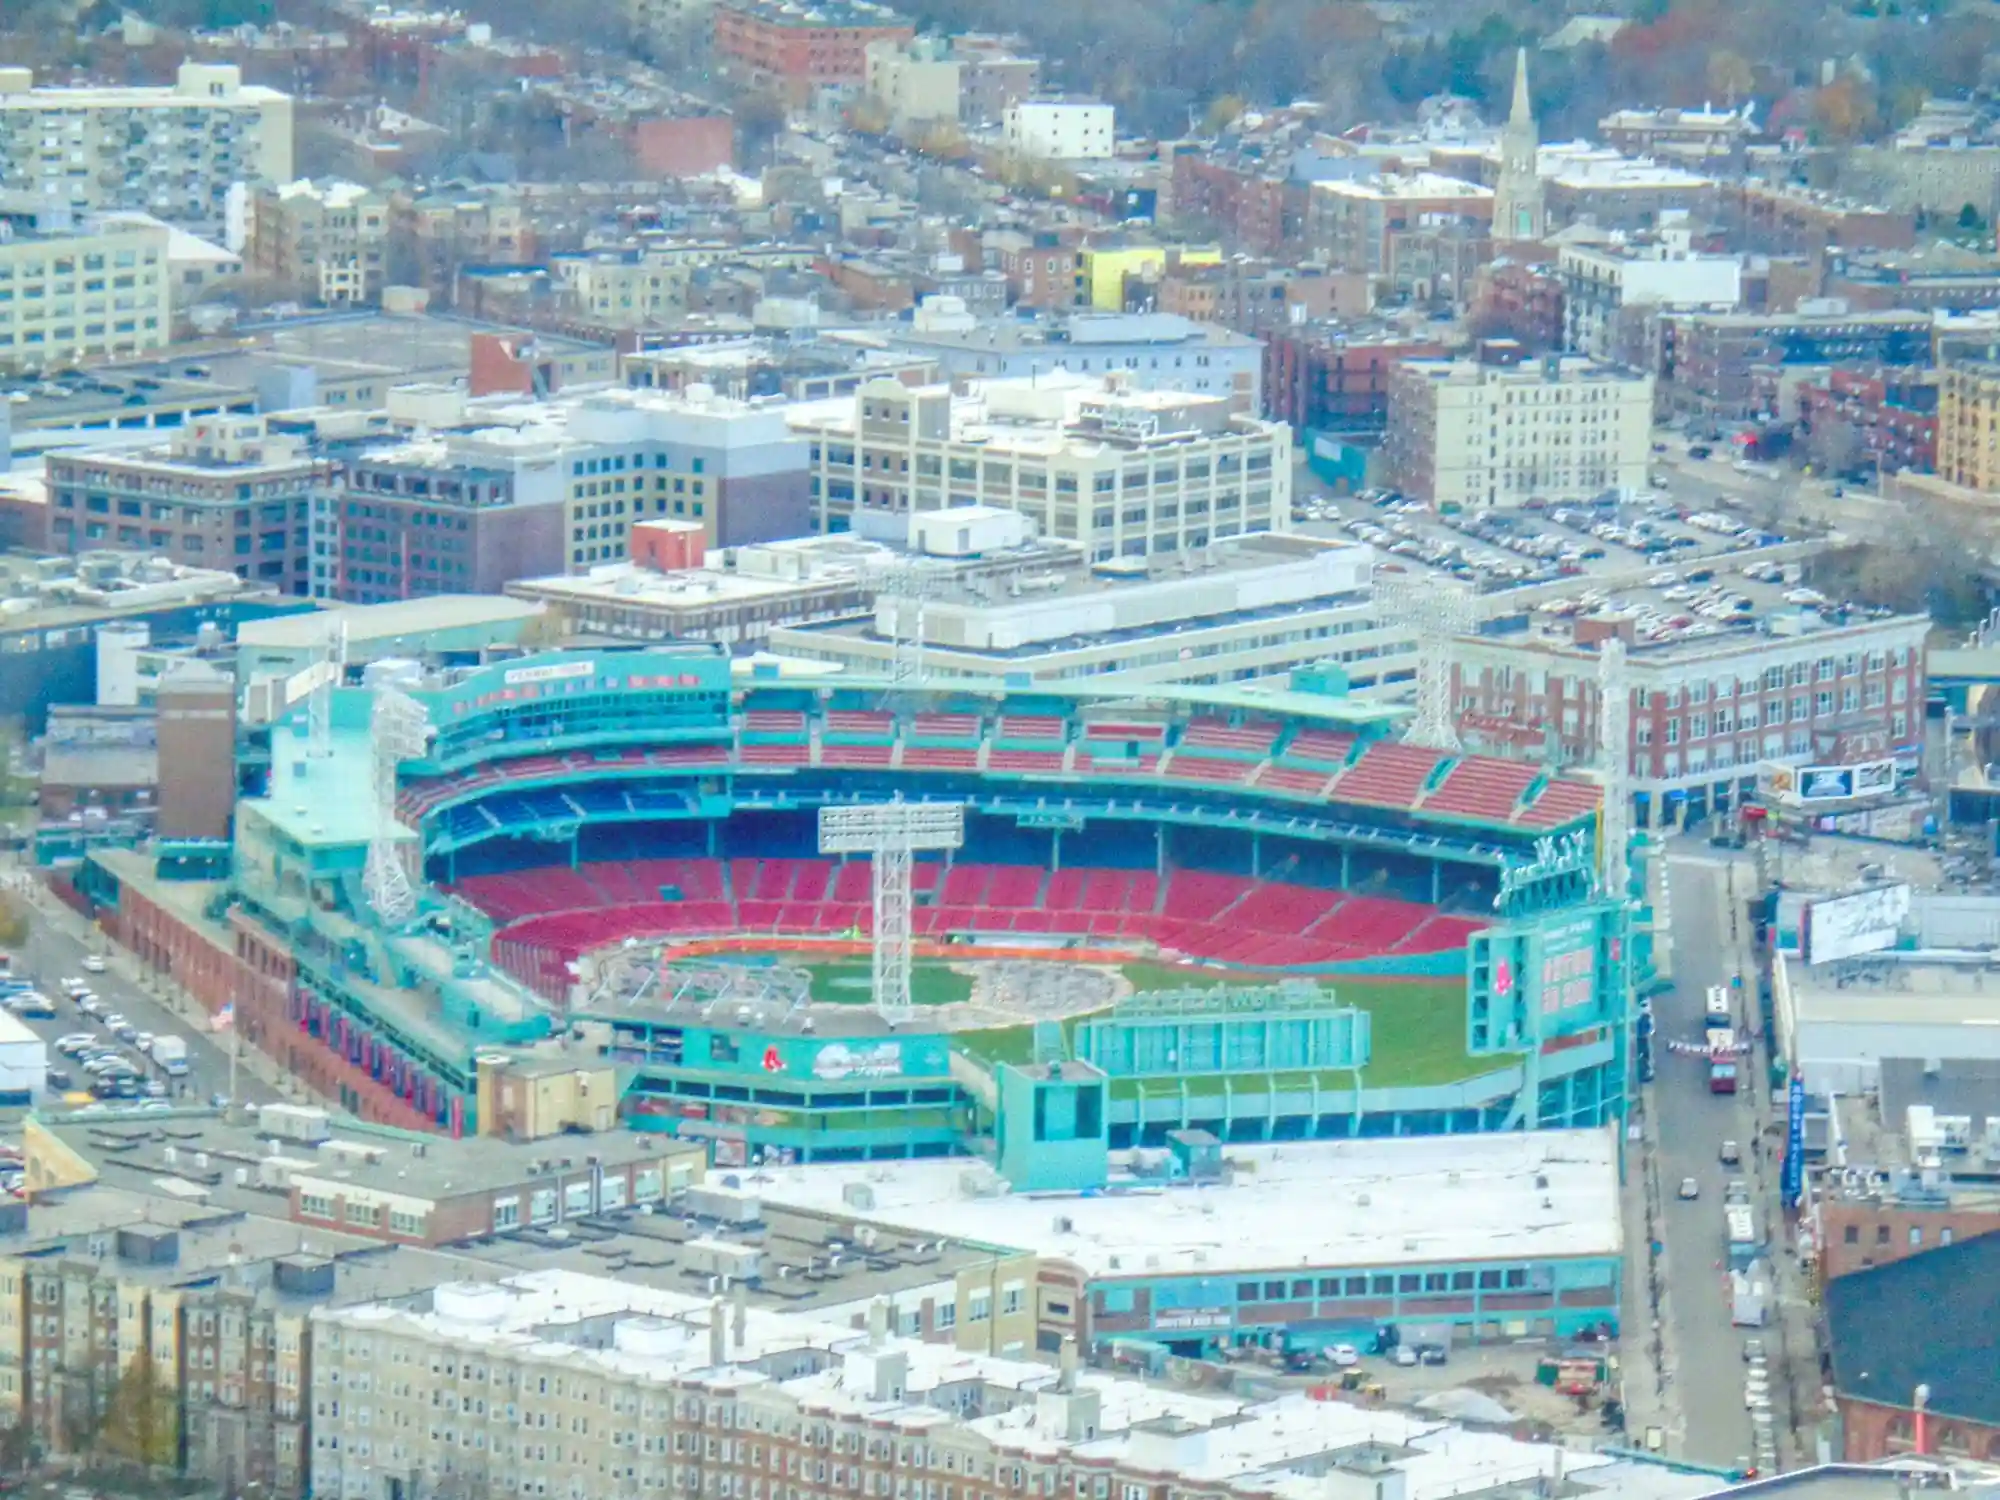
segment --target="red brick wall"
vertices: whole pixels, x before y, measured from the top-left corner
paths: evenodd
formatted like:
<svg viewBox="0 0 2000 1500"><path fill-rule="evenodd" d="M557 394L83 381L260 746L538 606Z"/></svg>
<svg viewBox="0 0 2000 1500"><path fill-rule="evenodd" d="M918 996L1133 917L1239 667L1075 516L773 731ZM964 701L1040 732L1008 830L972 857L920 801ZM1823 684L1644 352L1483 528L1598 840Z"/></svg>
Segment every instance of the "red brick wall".
<svg viewBox="0 0 2000 1500"><path fill-rule="evenodd" d="M634 148L641 171L666 178L696 176L735 164L734 120L724 114L698 117L643 120L636 125L633 135Z"/></svg>
<svg viewBox="0 0 2000 1500"><path fill-rule="evenodd" d="M1843 1458L1849 1462L1870 1462L1915 1451L1913 1411L1840 1396L1835 1401L1841 1415L1844 1445ZM2000 1427L1983 1426L1932 1413L1925 1420L1925 1453L2000 1461Z"/></svg>
<svg viewBox="0 0 2000 1500"><path fill-rule="evenodd" d="M1824 1241L1821 1251L1822 1277L1829 1280L1874 1266L1885 1265L1946 1244L1964 1241L2000 1228L2000 1210L1933 1211L1901 1209L1835 1201L1823 1204ZM1919 1237L1912 1243L1913 1232Z"/></svg>
<svg viewBox="0 0 2000 1500"><path fill-rule="evenodd" d="M701 526L665 521L647 521L632 524L629 536L628 552L632 562L655 571L664 572L700 567L705 558L705 535Z"/></svg>

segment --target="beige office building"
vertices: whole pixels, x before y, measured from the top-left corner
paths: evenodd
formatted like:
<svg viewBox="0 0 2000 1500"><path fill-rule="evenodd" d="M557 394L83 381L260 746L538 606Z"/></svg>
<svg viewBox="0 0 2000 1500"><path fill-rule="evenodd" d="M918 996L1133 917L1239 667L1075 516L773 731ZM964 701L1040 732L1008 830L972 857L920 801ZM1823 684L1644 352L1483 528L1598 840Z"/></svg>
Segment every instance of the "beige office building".
<svg viewBox="0 0 2000 1500"><path fill-rule="evenodd" d="M227 193L232 184L286 181L293 175L293 102L289 94L245 83L234 64L182 63L174 85L162 87L38 87L28 67L0 67L0 191L27 194L42 203L77 210L115 208L142 210L173 222L214 232L225 223Z"/></svg>
<svg viewBox="0 0 2000 1500"><path fill-rule="evenodd" d="M170 230L163 224L113 223L72 232L8 227L0 241L0 373L52 370L111 359L138 357L166 346L172 334L171 290L168 261Z"/></svg>
<svg viewBox="0 0 2000 1500"><path fill-rule="evenodd" d="M252 201L248 265L253 274L281 283L294 298L331 307L376 304L388 277L389 202L382 194L354 182L301 180L259 190Z"/></svg>
<svg viewBox="0 0 2000 1500"><path fill-rule="evenodd" d="M1962 361L1948 365L1941 380L1937 434L1937 474L1955 484L1989 494L2000 492L2000 362Z"/></svg>
<svg viewBox="0 0 2000 1500"><path fill-rule="evenodd" d="M1584 359L1551 357L1531 362L1406 361L1391 376L1390 413L1385 449L1394 482L1406 493L1436 507L1475 510L1519 506L1536 497L1554 500L1588 498L1609 489L1635 491L1646 486L1652 427L1653 377L1622 373Z"/></svg>
<svg viewBox="0 0 2000 1500"><path fill-rule="evenodd" d="M1236 414L1227 398L1167 390L1136 390L1121 375L1094 380L1057 376L984 382L962 395L945 385L909 387L888 379L870 381L853 398L802 408L791 417L793 430L808 440L813 520L820 531L896 531L896 519L916 511L983 505L1025 514L1043 539L1074 543L1094 562L1198 549L1223 539L1288 529L1291 513L1291 434L1285 425Z"/></svg>

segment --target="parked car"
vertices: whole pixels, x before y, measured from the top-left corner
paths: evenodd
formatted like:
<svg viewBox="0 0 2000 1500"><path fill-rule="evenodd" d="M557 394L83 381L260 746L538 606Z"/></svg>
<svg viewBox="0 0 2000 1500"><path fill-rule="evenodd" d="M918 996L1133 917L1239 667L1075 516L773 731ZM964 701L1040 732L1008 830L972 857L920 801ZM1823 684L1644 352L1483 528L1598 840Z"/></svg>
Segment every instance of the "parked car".
<svg viewBox="0 0 2000 1500"><path fill-rule="evenodd" d="M1400 1367L1415 1367L1419 1362L1417 1352L1413 1346L1399 1345L1392 1352L1392 1362Z"/></svg>
<svg viewBox="0 0 2000 1500"><path fill-rule="evenodd" d="M1448 1351L1445 1345L1434 1343L1424 1343L1416 1346L1416 1353L1421 1364L1428 1366L1442 1366L1448 1362Z"/></svg>
<svg viewBox="0 0 2000 1500"><path fill-rule="evenodd" d="M1328 1351L1328 1358L1336 1368L1351 1368L1359 1364L1360 1355L1352 1344L1335 1344Z"/></svg>
<svg viewBox="0 0 2000 1500"><path fill-rule="evenodd" d="M1727 1166L1737 1166L1741 1160L1741 1151L1739 1143L1734 1140L1725 1140L1721 1146L1719 1156L1720 1162Z"/></svg>
<svg viewBox="0 0 2000 1500"><path fill-rule="evenodd" d="M54 1091L65 1092L71 1089L74 1081L71 1073L62 1069L48 1069L45 1079L47 1088Z"/></svg>
<svg viewBox="0 0 2000 1500"><path fill-rule="evenodd" d="M81 964L86 973L95 974L101 974L107 971L107 961L102 955L90 954L83 958Z"/></svg>

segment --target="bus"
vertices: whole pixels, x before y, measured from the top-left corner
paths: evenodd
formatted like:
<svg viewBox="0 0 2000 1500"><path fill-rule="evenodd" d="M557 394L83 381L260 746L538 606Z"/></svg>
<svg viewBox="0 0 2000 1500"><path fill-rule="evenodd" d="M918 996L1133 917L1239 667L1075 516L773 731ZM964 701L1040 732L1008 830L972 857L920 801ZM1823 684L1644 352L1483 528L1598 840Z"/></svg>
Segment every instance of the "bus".
<svg viewBox="0 0 2000 1500"><path fill-rule="evenodd" d="M1759 1256L1762 1250L1762 1243L1756 1229L1754 1212L1750 1205L1733 1203L1725 1206L1725 1229L1729 1264L1732 1269L1744 1269Z"/></svg>
<svg viewBox="0 0 2000 1500"><path fill-rule="evenodd" d="M1733 1028L1733 1016L1727 989L1719 985L1707 987L1703 1027L1710 1033Z"/></svg>

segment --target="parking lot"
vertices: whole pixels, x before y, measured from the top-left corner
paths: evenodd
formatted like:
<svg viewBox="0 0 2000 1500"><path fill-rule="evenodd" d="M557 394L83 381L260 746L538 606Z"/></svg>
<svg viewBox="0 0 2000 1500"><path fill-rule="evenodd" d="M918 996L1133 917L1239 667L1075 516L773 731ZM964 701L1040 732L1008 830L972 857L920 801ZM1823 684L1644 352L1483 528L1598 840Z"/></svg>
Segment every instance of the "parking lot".
<svg viewBox="0 0 2000 1500"><path fill-rule="evenodd" d="M1629 616L1642 643L1683 642L1757 627L1772 616L1810 607L1838 623L1886 612L1829 598L1804 582L1804 562L1828 544L1822 535L1776 532L1745 518L1750 506L1713 484L1694 485L1664 473L1655 476L1671 485L1626 501L1606 496L1593 503L1532 503L1524 509L1443 515L1388 491L1368 490L1349 497L1303 486L1295 505L1295 528L1304 535L1346 539L1376 547L1385 565L1451 578L1479 593L1490 616L1528 610L1549 617ZM1747 477L1762 485L1772 483L1762 472Z"/></svg>
<svg viewBox="0 0 2000 1500"><path fill-rule="evenodd" d="M163 1108L186 1092L187 1041L172 1031L148 1031L93 988L108 971L105 959L92 955L80 961L77 973L39 979L38 987L16 990L1 1001L16 1018L49 1041L50 1055L46 1084L49 1094L77 1106L92 1102L153 1103Z"/></svg>

